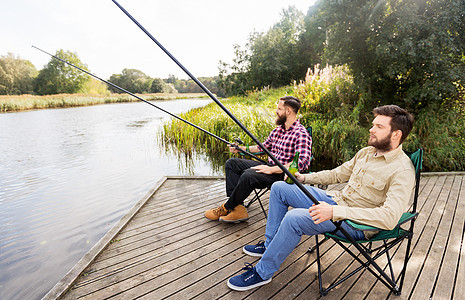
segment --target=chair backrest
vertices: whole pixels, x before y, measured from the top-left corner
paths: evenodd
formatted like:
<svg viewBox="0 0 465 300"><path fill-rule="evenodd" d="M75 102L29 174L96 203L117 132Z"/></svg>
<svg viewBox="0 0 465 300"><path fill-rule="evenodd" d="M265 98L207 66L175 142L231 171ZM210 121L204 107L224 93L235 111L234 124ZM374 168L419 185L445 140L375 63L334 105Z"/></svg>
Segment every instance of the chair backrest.
<svg viewBox="0 0 465 300"><path fill-rule="evenodd" d="M419 186L422 167L423 161L423 149L420 148L414 152L404 151L406 154L411 160L415 169L415 185L414 200L412 208L412 212L416 212L418 195L419 191Z"/></svg>
<svg viewBox="0 0 465 300"><path fill-rule="evenodd" d="M309 126L306 128L308 132L310 137L313 139L312 134L312 126Z"/></svg>
<svg viewBox="0 0 465 300"><path fill-rule="evenodd" d="M314 158L313 151L313 139L312 132L313 134L312 126L309 126L306 128L309 135L312 141L311 146L310 152L311 150L310 164L307 169L304 173L310 173L311 171L311 164Z"/></svg>

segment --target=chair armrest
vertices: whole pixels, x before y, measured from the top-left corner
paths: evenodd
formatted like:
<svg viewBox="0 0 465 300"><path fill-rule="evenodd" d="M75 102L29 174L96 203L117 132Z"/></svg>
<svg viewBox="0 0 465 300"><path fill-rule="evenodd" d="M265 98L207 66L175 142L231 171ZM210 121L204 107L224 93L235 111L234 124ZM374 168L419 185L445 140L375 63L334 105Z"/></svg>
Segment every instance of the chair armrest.
<svg viewBox="0 0 465 300"><path fill-rule="evenodd" d="M254 155L262 155L267 154L263 151L259 151L261 152L248 152ZM243 157L247 155L249 154L247 154L242 152L237 152Z"/></svg>
<svg viewBox="0 0 465 300"><path fill-rule="evenodd" d="M385 230L372 226L362 224L349 220L345 220L345 221L352 229L362 231L385 231ZM406 212L401 217L398 223L395 228L396 228L415 217L419 214L418 213Z"/></svg>

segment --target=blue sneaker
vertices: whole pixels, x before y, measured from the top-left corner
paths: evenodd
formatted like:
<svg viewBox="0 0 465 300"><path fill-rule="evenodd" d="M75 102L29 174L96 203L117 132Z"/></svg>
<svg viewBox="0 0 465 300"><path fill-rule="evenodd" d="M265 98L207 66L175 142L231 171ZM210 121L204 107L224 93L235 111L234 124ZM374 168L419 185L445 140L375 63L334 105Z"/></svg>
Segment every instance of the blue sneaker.
<svg viewBox="0 0 465 300"><path fill-rule="evenodd" d="M240 275L235 276L230 278L227 283L228 287L234 290L239 291L244 291L264 285L271 282L271 278L267 280L263 280L256 271L254 267L249 263L245 263L245 267L241 269L247 271Z"/></svg>
<svg viewBox="0 0 465 300"><path fill-rule="evenodd" d="M255 245L247 245L243 247L243 252L246 254L250 256L258 257L262 257L266 249L264 245L264 241L260 241Z"/></svg>

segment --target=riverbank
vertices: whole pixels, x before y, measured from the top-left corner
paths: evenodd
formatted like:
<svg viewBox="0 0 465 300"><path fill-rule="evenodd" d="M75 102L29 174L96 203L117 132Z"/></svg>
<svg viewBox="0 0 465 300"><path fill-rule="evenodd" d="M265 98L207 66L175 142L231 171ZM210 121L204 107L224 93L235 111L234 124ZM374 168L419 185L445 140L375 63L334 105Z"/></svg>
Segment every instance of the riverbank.
<svg viewBox="0 0 465 300"><path fill-rule="evenodd" d="M38 109L61 108L68 107L85 106L109 103L134 102L141 101L131 96L126 94L95 95L77 94L58 94L56 95L37 96L35 95L6 96L0 96L0 113ZM203 98L209 97L203 93L174 94L162 93L154 93L152 94L137 94L142 98L149 101L152 100L173 100L180 99Z"/></svg>

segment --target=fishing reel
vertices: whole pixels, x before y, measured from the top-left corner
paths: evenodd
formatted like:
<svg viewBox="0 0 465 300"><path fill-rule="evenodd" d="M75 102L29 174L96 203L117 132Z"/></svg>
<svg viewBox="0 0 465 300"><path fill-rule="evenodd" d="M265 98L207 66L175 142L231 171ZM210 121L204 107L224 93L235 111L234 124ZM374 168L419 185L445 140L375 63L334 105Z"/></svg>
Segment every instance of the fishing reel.
<svg viewBox="0 0 465 300"><path fill-rule="evenodd" d="M235 138L234 140L237 144L238 145L242 145L245 143L239 138Z"/></svg>

